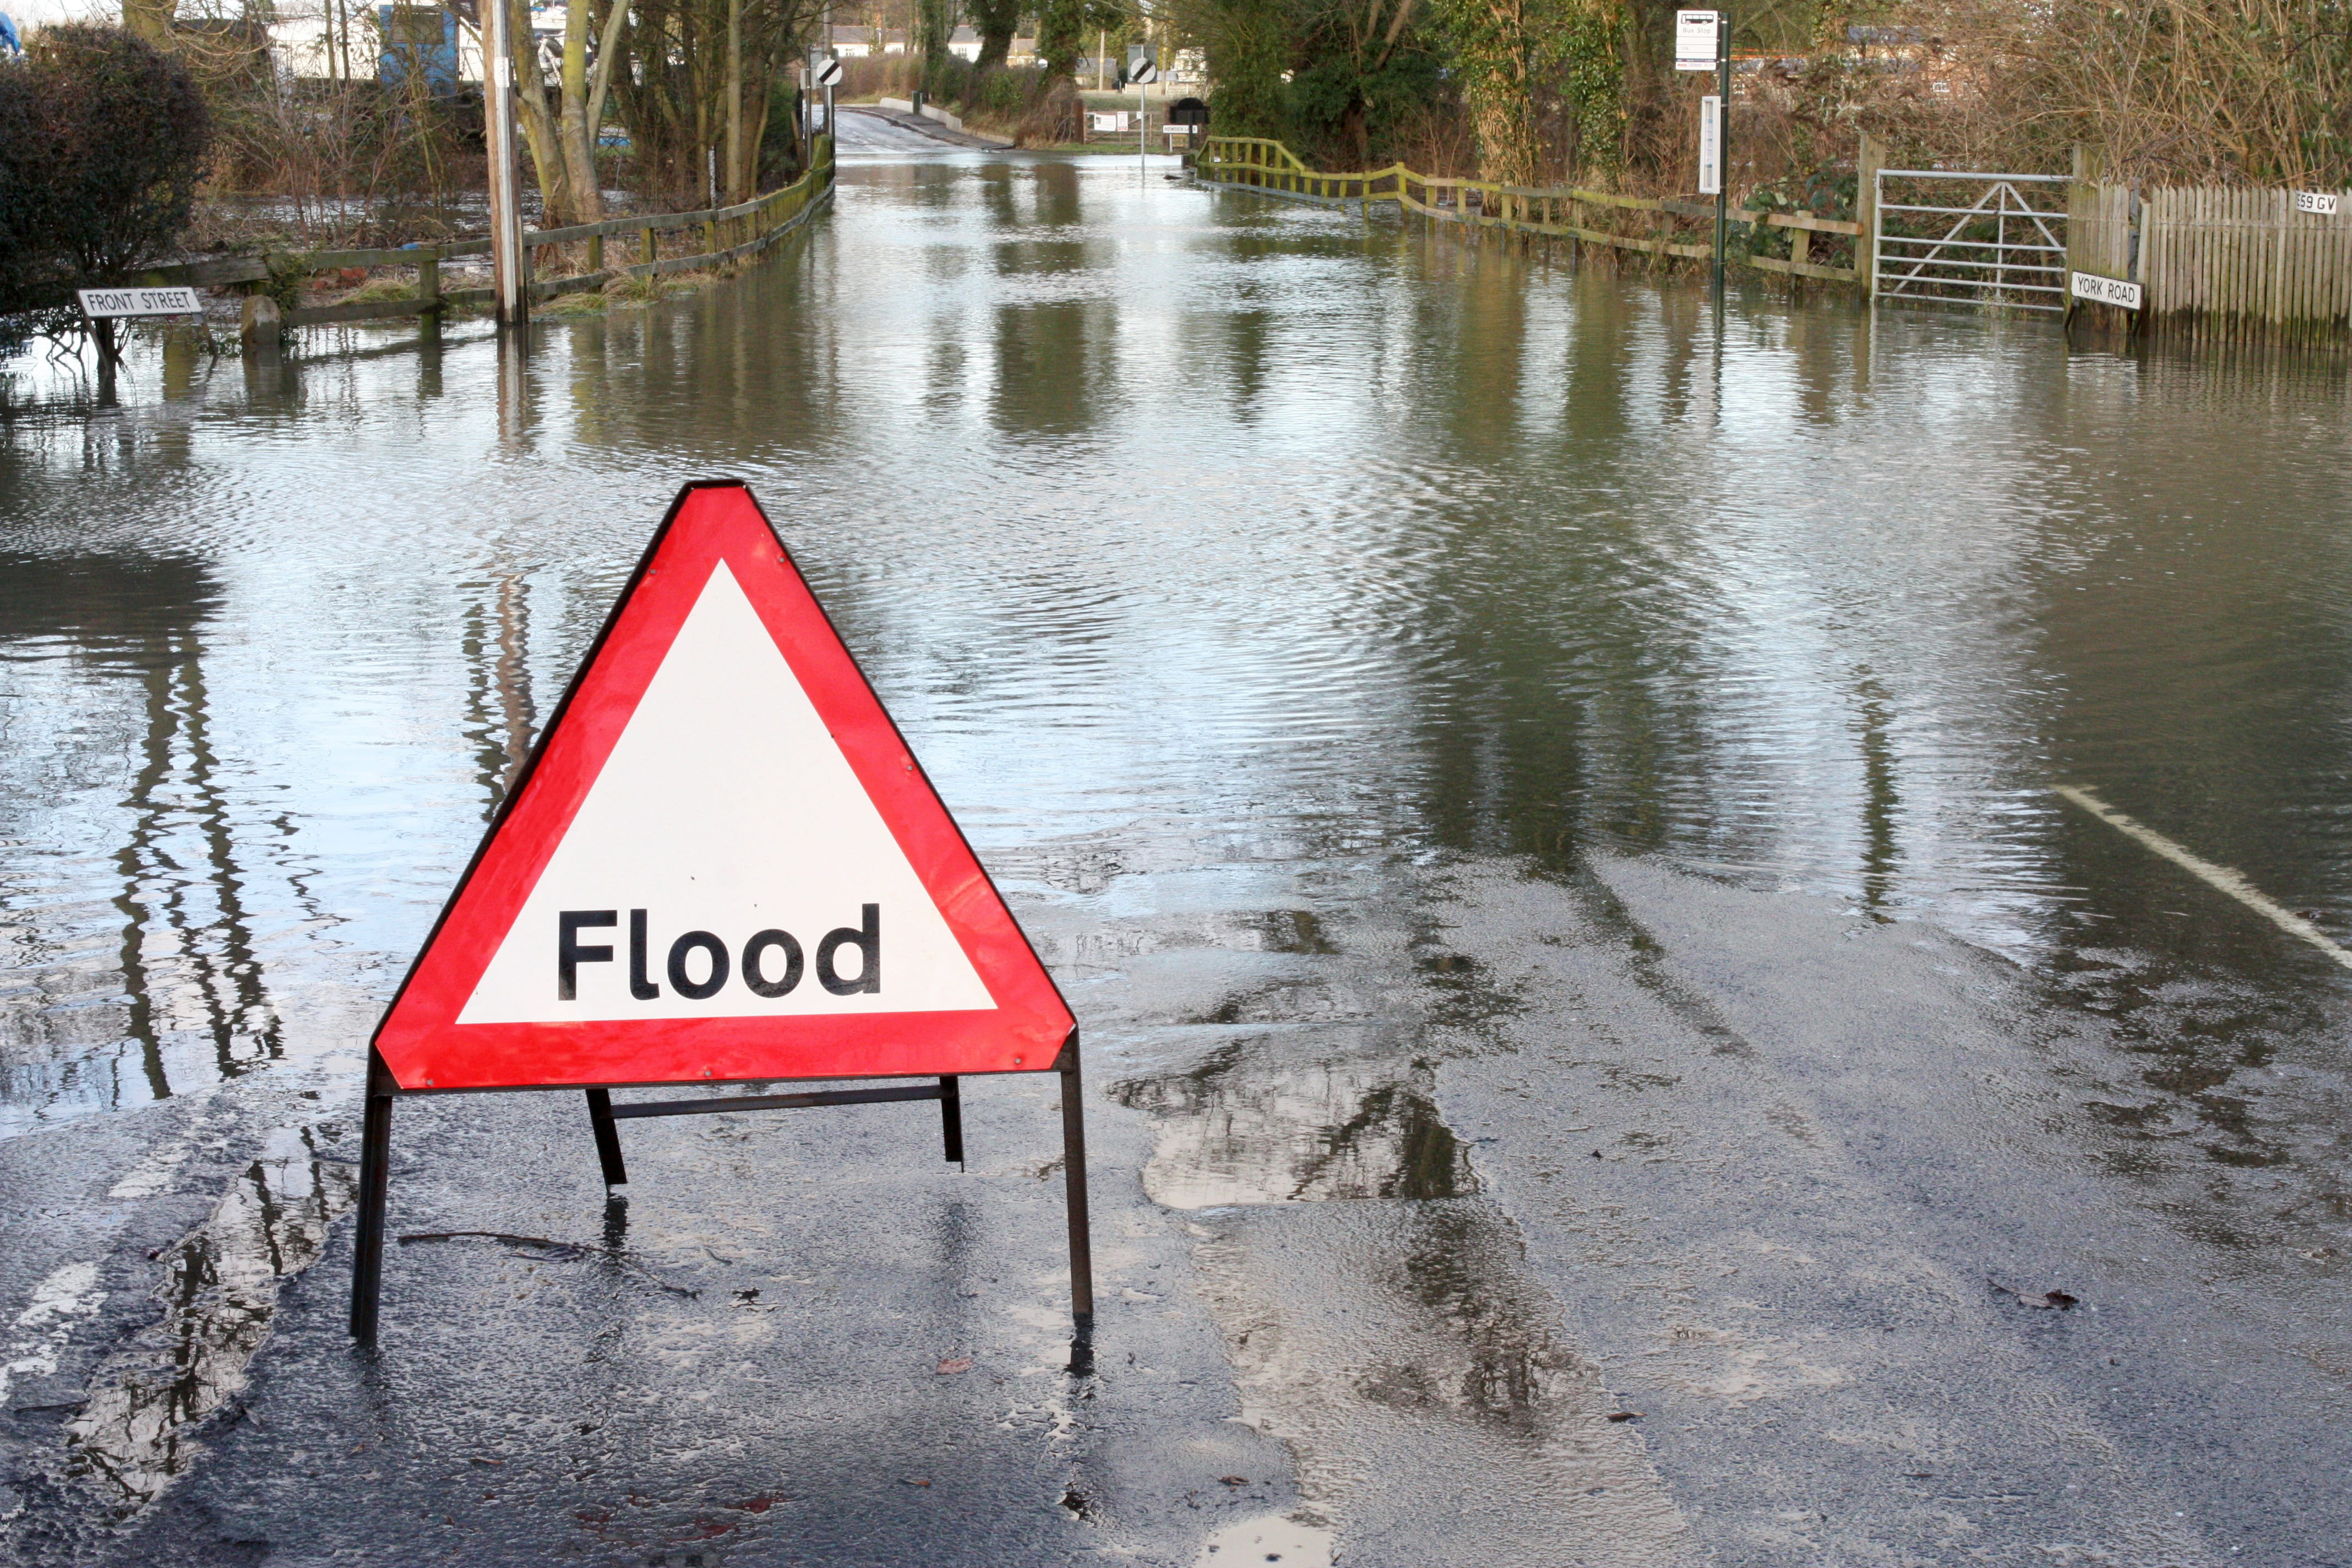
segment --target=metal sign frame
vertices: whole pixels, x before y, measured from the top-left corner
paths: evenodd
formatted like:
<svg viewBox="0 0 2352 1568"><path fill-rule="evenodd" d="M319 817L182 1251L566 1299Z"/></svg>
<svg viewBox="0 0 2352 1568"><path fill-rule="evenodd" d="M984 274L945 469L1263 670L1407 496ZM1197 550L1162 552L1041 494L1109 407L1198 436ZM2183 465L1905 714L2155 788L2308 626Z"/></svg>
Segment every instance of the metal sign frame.
<svg viewBox="0 0 2352 1568"><path fill-rule="evenodd" d="M616 1126L620 1121L654 1117L924 1100L940 1102L945 1158L962 1163L961 1078L1003 1072L1053 1072L1059 1076L1073 1314L1081 1352L1090 1346L1094 1314L1079 1032L1065 999L942 802L937 805L946 828L997 904L1053 1000L1070 1026L1050 1060L964 1072L940 1074L914 1068L829 1075L814 1082L873 1084L896 1079L895 1085L614 1104L613 1089L684 1083L709 1089L723 1083L773 1083L775 1077L666 1077L604 1083L485 1081L446 1087L403 1084L378 1047L430 963L475 879L521 808L611 641L685 510L700 491L740 490L778 550L778 560L797 578L797 568L746 485L731 479L691 482L679 490L520 769L415 957L371 1041L364 1107L350 1328L353 1339L372 1344L378 1328L388 1200L393 1112L396 1099L420 1094L584 1090L592 1133L607 1185L625 1184L627 1178ZM905 741L812 591L809 600L899 747ZM910 780L937 803L937 795L908 748L903 751ZM905 1079L925 1077L931 1082L908 1085Z"/></svg>

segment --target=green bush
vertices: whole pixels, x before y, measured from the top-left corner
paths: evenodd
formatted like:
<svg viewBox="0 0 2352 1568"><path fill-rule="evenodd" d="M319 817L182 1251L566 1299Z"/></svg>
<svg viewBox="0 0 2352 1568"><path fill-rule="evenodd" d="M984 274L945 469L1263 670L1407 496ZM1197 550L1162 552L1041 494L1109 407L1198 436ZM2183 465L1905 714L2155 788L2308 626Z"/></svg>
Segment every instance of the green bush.
<svg viewBox="0 0 2352 1568"><path fill-rule="evenodd" d="M49 26L32 37L23 58L0 64L0 312L48 312L47 331L71 327L71 289L121 282L171 256L190 218L212 141L212 122L194 81L180 63L118 27L72 24ZM111 321L89 324L100 350L101 386L109 385L115 353Z"/></svg>
<svg viewBox="0 0 2352 1568"><path fill-rule="evenodd" d="M1033 69L999 68L987 72L978 79L973 101L979 111L994 119L1009 122L1016 121L1025 113L1034 90L1036 72Z"/></svg>

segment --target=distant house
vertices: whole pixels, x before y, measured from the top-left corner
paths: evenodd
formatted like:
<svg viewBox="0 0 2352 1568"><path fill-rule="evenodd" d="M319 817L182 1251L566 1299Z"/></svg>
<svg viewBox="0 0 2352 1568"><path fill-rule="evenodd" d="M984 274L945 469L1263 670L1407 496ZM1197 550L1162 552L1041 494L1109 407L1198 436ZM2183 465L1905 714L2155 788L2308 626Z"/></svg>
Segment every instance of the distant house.
<svg viewBox="0 0 2352 1568"><path fill-rule="evenodd" d="M835 25L831 30L832 52L842 58L899 55L908 52L911 45L906 29L878 29L858 25ZM967 24L956 27L948 45L950 53L967 61L976 61L982 50L982 37L976 29ZM1034 58L1034 39L1014 38L1008 58L1008 64L1033 64Z"/></svg>
<svg viewBox="0 0 2352 1568"><path fill-rule="evenodd" d="M842 58L903 54L907 49L907 35L905 29L886 29L853 25L835 25L831 30L833 53Z"/></svg>

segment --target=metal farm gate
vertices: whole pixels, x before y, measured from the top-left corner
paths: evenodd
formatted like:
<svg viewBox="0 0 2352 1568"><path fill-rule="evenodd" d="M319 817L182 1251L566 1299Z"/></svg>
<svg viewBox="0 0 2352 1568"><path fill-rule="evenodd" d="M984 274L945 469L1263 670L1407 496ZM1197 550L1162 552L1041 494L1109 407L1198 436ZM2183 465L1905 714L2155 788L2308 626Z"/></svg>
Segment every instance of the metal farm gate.
<svg viewBox="0 0 2352 1568"><path fill-rule="evenodd" d="M2063 314L2068 299L2065 175L1884 169L1876 171L1874 193L1876 218L1871 261L1874 294L1879 299L1910 299Z"/></svg>

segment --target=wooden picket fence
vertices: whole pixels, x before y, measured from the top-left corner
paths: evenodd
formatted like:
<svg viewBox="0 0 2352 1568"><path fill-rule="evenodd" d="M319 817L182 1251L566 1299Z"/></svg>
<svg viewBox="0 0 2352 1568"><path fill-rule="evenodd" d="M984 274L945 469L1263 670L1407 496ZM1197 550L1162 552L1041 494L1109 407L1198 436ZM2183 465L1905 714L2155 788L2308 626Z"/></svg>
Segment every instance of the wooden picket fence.
<svg viewBox="0 0 2352 1568"><path fill-rule="evenodd" d="M829 135L815 140L812 165L796 182L743 203L711 209L632 216L523 234L524 277L533 301L597 289L621 277L648 278L724 266L763 251L803 224L831 194L835 171ZM419 279L412 297L294 308L284 315L286 325L296 326L417 317L432 322L453 308L489 305L491 289L442 289L439 267L451 258L488 254L488 237L388 248L348 249L237 256L154 268L134 280L143 285L218 288L296 279L352 268L415 268ZM636 259L607 264L606 243L635 241ZM562 266L576 258L584 266L544 278L532 277L539 257ZM662 255L664 235L691 236L687 252Z"/></svg>
<svg viewBox="0 0 2352 1568"><path fill-rule="evenodd" d="M2297 213L2292 191L2245 188L2155 187L2144 193L2140 205L2137 279L2146 287L2142 331L2200 340L2250 340L2281 342L2343 342L2352 309L2352 194L2339 194L2336 215Z"/></svg>

